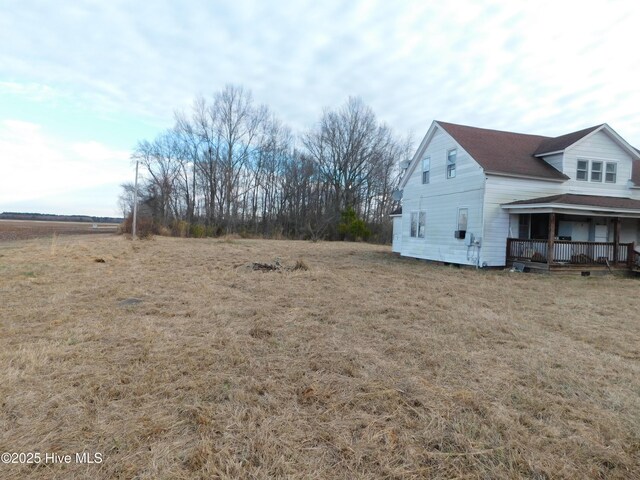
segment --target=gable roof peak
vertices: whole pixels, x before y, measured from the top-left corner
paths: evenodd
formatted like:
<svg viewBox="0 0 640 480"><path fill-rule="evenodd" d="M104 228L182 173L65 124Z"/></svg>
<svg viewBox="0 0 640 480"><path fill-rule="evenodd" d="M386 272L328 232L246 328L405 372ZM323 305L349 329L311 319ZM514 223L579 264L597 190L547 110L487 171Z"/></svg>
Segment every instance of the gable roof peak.
<svg viewBox="0 0 640 480"><path fill-rule="evenodd" d="M541 143L533 154L535 156L539 156L546 154L564 151L567 148L586 136L607 125L604 123L566 134L556 137L549 138Z"/></svg>

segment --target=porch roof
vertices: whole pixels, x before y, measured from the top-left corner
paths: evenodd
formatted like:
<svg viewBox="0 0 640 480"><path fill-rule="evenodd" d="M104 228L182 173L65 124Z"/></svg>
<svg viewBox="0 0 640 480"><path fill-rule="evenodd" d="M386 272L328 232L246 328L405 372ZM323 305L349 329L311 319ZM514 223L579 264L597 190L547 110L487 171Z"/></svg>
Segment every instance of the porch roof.
<svg viewBox="0 0 640 480"><path fill-rule="evenodd" d="M555 195L511 202L501 205L503 209L516 213L548 213L553 212L577 215L615 216L640 218L640 200L635 200L630 198L572 194Z"/></svg>

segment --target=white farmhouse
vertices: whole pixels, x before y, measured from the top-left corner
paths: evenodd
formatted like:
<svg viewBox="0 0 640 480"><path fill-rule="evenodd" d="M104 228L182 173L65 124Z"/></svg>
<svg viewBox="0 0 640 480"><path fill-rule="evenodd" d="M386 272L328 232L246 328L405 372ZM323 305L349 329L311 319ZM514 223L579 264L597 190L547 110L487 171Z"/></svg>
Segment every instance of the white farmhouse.
<svg viewBox="0 0 640 480"><path fill-rule="evenodd" d="M640 153L606 124L600 125L557 137L548 137L492 130L434 121L408 167L401 182L402 208L391 213L393 220L393 250L402 255L448 263L480 266L504 266L517 261L528 267L547 270L564 269L632 268L635 261L635 243L640 241Z"/></svg>

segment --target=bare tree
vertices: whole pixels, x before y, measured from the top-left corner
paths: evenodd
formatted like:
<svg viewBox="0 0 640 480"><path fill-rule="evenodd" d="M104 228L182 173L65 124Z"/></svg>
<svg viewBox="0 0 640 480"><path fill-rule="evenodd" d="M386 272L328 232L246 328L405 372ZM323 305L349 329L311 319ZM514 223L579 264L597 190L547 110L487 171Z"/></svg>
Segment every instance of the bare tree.
<svg viewBox="0 0 640 480"><path fill-rule="evenodd" d="M186 205L186 221L190 223L194 222L195 209L197 189L197 183L198 163L201 157L202 137L197 133L195 124L189 121L183 113L177 112L175 114L176 124L174 128L177 142L181 145L181 154L178 160L180 164L179 175L181 182L181 187Z"/></svg>
<svg viewBox="0 0 640 480"><path fill-rule="evenodd" d="M380 190L384 191L387 185L390 165L396 162L400 151L397 141L388 127L377 122L374 112L358 98L350 98L344 106L337 111L325 110L317 127L308 132L302 139L303 143L309 154L315 161L322 179L333 188L330 206L336 216L344 209L351 208L371 220L372 200L381 201Z"/></svg>
<svg viewBox="0 0 640 480"><path fill-rule="evenodd" d="M149 177L148 192L153 198L154 214L162 223L166 224L170 218L180 216L179 208L174 196L176 189L175 181L179 170L179 159L181 155L181 150L172 131L168 131L159 135L152 143L147 141L139 142L132 157L141 163Z"/></svg>
<svg viewBox="0 0 640 480"><path fill-rule="evenodd" d="M118 198L118 206L122 212L123 217L126 218L132 213L133 209L134 197L135 188L133 182L127 182L120 185L122 190ZM142 190L138 187L138 197L142 197Z"/></svg>
<svg viewBox="0 0 640 480"><path fill-rule="evenodd" d="M142 200L157 222L167 225L176 220L205 224L211 232L245 231L264 236L283 235L294 238L314 238L335 237L342 212L350 207L385 239L388 223L387 212L392 204L391 193L397 181L397 163L406 153L405 145L398 140L387 126L378 122L372 110L359 99L351 97L340 109L324 111L318 124L301 137L302 150L294 148L295 140L290 130L265 107L254 105L250 92L235 86L228 86L208 100L198 96L189 113L176 112L174 127L162 133L152 141L140 141L132 156L141 162L144 173L140 190ZM128 203L129 187L123 186L121 205L124 209Z"/></svg>

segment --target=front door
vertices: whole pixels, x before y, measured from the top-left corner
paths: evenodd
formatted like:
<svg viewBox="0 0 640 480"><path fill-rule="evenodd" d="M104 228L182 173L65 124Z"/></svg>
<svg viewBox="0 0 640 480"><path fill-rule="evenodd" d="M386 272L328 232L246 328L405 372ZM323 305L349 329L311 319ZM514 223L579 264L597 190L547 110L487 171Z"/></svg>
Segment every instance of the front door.
<svg viewBox="0 0 640 480"><path fill-rule="evenodd" d="M607 242L608 240L608 229L607 225L595 225L595 236L594 241L597 242Z"/></svg>
<svg viewBox="0 0 640 480"><path fill-rule="evenodd" d="M540 239L544 240L548 239L549 233L549 214L531 214L530 239Z"/></svg>
<svg viewBox="0 0 640 480"><path fill-rule="evenodd" d="M580 241L585 242L589 240L589 226L590 226L589 222L584 221L582 222L573 222L572 229L572 241Z"/></svg>

